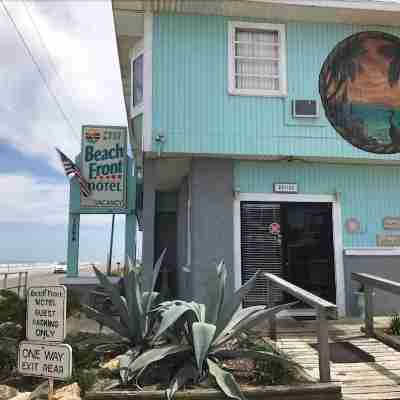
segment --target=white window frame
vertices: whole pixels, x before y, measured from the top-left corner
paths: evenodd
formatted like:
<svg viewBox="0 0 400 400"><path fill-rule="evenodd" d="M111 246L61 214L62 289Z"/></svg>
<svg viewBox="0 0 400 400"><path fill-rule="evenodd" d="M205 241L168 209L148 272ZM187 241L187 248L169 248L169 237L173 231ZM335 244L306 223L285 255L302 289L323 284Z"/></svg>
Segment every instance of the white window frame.
<svg viewBox="0 0 400 400"><path fill-rule="evenodd" d="M290 202L319 203L327 203L332 205L332 222L334 253L335 273L336 295L336 304L338 308L338 313L340 317L346 316L346 308L345 275L343 259L342 219L341 202L339 192L333 195L321 194L292 194L270 193L240 193L233 199L234 249L234 281L235 289L239 289L242 283L241 278L242 269L241 258L241 234L240 203L250 201L273 202L273 203Z"/></svg>
<svg viewBox="0 0 400 400"><path fill-rule="evenodd" d="M286 41L285 24L275 24L254 22L234 21L229 21L228 26L228 92L232 95L255 96L278 97L283 97L287 96L286 47ZM279 65L279 90L249 89L240 89L236 88L235 71L235 31L240 28L245 29L277 31L279 35L280 50Z"/></svg>
<svg viewBox="0 0 400 400"><path fill-rule="evenodd" d="M144 74L143 73L142 86L143 84L142 102L136 105L133 104L133 87L134 83L133 74L133 67L135 60L142 56L143 56L143 72L144 72L144 46L143 40L140 40L138 44L131 50L130 65L130 77L131 75L130 84L131 91L130 100L130 117L133 118L140 114L143 114L144 108L144 93L145 89Z"/></svg>

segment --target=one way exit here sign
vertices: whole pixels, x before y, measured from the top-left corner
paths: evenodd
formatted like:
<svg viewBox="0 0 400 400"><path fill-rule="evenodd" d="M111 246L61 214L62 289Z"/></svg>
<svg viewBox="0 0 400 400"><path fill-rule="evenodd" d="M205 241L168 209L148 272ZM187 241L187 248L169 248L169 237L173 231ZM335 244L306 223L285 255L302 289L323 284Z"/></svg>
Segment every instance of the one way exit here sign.
<svg viewBox="0 0 400 400"><path fill-rule="evenodd" d="M26 375L51 378L61 380L66 380L71 376L72 370L72 350L70 346L66 344L53 344L43 343L21 342L19 346L18 363L18 369L21 374Z"/></svg>

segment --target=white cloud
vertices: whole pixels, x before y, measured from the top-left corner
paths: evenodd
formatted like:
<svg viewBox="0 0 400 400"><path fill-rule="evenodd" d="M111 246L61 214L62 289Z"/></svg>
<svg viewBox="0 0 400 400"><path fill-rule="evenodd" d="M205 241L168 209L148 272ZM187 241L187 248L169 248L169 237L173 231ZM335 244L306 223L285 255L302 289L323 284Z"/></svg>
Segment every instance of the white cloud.
<svg viewBox="0 0 400 400"><path fill-rule="evenodd" d="M21 31L52 91L56 96L64 112L73 126L73 132L63 118L54 100L45 85L38 71L6 14L0 12L0 53L8 55L2 59L0 67L0 89L2 97L8 101L0 106L1 118L0 125L0 139L15 147L20 152L45 159L55 168L61 171L61 166L54 150L56 145L72 158L79 152L81 124L109 124L126 125L115 40L113 35L111 7L109 1L74 2L70 1L22 2L6 1L7 8ZM44 47L24 5L26 5L45 42Z"/></svg>
<svg viewBox="0 0 400 400"><path fill-rule="evenodd" d="M62 225L67 224L68 214L68 183L54 183L44 182L36 177L20 174L0 174L0 186L2 189L2 194L0 197L0 222L9 223L29 223L51 225ZM82 216L82 223L87 226L109 226L111 218L109 215L97 215L95 216Z"/></svg>

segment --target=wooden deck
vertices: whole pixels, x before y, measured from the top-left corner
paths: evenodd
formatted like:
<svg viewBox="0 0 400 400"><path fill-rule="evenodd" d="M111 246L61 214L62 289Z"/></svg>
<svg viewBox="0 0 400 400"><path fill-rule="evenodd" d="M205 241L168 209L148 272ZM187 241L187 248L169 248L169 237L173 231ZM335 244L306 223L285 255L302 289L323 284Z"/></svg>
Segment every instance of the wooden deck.
<svg viewBox="0 0 400 400"><path fill-rule="evenodd" d="M331 321L329 332L330 341L348 341L375 357L375 362L355 363L331 363L332 381L338 383L342 386L343 400L359 400L366 399L371 400L400 399L400 353L375 339L366 337L360 330L361 326L359 321ZM314 321L278 321L278 345L296 361L305 367L307 372L315 378L319 380L318 359L318 352L308 344L316 343L317 339L315 334ZM376 327L387 326L388 318L376 318Z"/></svg>

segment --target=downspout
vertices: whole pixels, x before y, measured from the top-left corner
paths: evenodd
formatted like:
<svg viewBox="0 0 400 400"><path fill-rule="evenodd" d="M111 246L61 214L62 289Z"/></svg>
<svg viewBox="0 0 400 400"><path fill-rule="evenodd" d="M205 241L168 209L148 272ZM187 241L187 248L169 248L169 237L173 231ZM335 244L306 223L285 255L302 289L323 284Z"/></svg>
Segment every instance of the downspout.
<svg viewBox="0 0 400 400"><path fill-rule="evenodd" d="M191 194L192 186L190 177L189 175L188 184L188 189L187 210L187 267L191 268L191 257L192 259L191 252L191 208L192 192Z"/></svg>

